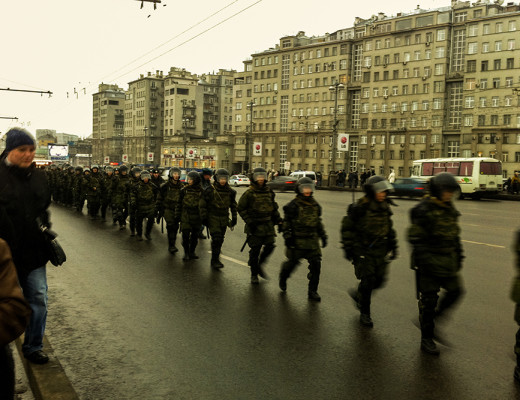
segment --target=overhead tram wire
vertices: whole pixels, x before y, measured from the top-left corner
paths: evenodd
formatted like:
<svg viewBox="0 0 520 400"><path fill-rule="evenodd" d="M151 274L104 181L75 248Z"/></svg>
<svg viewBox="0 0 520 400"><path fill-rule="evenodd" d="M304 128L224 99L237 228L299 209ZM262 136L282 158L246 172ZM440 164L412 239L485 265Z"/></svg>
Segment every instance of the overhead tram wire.
<svg viewBox="0 0 520 400"><path fill-rule="evenodd" d="M186 40L182 42L176 46L157 56L134 68L112 79L114 81L138 69L159 58L184 45L199 37L217 27L223 24L231 19L253 7L258 4L264 0L258 0L237 12L210 27ZM73 102L69 102L67 106L63 107L55 108L56 111L65 109L73 104ZM201 23L198 23L193 26L195 26ZM233 3L237 1L240 0L235 0ZM211 17L209 17L204 20L206 20ZM225 8L229 6L223 7ZM221 11L219 10L217 13Z"/></svg>
<svg viewBox="0 0 520 400"><path fill-rule="evenodd" d="M140 56L114 71L98 80L96 82L102 81L107 78L117 73L136 62L150 54L186 33L220 13L234 4L241 0L235 0L203 19L171 38Z"/></svg>
<svg viewBox="0 0 520 400"><path fill-rule="evenodd" d="M125 73L114 78L114 80L118 79L146 65L153 61L154 61L160 58L174 50L190 42L217 27L251 8L259 3L260 3L264 0L257 0L256 2L246 7L241 10L210 27L203 31L182 42L174 47L136 67L133 69L126 72Z"/></svg>

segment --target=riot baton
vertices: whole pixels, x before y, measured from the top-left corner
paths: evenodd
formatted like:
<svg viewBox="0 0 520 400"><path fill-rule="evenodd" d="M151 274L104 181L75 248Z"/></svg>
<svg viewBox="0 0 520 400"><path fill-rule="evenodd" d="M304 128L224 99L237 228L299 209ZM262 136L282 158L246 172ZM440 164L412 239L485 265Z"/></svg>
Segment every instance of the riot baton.
<svg viewBox="0 0 520 400"><path fill-rule="evenodd" d="M243 251L245 247L248 242L248 237L246 237L246 239L242 246L240 250L240 252L244 252Z"/></svg>

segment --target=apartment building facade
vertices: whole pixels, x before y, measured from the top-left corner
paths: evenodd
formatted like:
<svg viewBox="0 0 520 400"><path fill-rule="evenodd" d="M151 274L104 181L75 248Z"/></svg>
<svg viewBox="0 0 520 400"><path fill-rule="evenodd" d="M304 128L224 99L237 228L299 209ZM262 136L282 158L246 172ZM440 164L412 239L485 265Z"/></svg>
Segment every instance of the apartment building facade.
<svg viewBox="0 0 520 400"><path fill-rule="evenodd" d="M241 156L243 144L249 140L252 168L259 166L270 169L313 169L327 174L330 170L353 169L360 171L371 169L386 176L392 168L401 176L409 176L412 161L419 158L459 156L490 156L502 160L507 175L520 168L520 114L518 108L520 81L520 54L518 48L520 16L520 7L511 2L505 5L454 1L451 6L432 10L417 9L409 13L388 17L381 13L368 19L356 18L353 27L319 37L307 37L302 31L294 36L283 37L274 48L252 55L252 60L244 62L244 70L235 79L234 97L235 167L246 163L247 156ZM332 154L336 147L332 138L340 134L349 134L349 151Z"/></svg>
<svg viewBox="0 0 520 400"><path fill-rule="evenodd" d="M93 113L92 136L93 147L92 148L92 163L101 165L103 164L107 165L111 162L121 162L123 150L124 113L125 101L125 91L116 85L108 84L99 84L97 93L93 94Z"/></svg>

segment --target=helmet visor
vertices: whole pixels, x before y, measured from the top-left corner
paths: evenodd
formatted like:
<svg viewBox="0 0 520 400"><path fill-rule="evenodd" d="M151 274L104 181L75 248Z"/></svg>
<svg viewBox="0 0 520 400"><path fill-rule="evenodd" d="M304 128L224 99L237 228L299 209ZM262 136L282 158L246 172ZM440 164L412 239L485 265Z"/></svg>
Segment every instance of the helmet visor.
<svg viewBox="0 0 520 400"><path fill-rule="evenodd" d="M304 194L304 192L308 192L310 189L310 191L312 194L315 190L315 184L313 183L303 183L305 184L300 184L298 185L298 189L299 193Z"/></svg>
<svg viewBox="0 0 520 400"><path fill-rule="evenodd" d="M384 191L388 191L393 192L394 190L392 185L386 180L383 180L373 184L373 189L375 193L379 193Z"/></svg>
<svg viewBox="0 0 520 400"><path fill-rule="evenodd" d="M264 172L255 172L253 175L253 180L256 181L259 179L263 179L266 180L266 173Z"/></svg>

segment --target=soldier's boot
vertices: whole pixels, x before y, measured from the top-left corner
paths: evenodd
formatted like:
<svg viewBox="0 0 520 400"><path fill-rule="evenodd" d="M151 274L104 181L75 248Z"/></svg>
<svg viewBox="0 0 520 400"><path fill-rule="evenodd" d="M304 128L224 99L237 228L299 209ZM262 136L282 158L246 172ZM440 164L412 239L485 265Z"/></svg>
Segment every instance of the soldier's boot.
<svg viewBox="0 0 520 400"><path fill-rule="evenodd" d="M148 240L152 240L151 233L154 219L150 218L147 219L145 234L145 238Z"/></svg>
<svg viewBox="0 0 520 400"><path fill-rule="evenodd" d="M354 288L351 288L347 290L347 292L354 302L355 307L359 310L361 309L361 306L359 302L359 297L358 290Z"/></svg>
<svg viewBox="0 0 520 400"><path fill-rule="evenodd" d="M316 272L310 272L306 275L309 280L308 289L308 299L310 300L317 301L321 301L321 298L317 291L319 283L319 274Z"/></svg>
<svg viewBox="0 0 520 400"><path fill-rule="evenodd" d="M421 340L421 350L426 353L429 354L434 355L438 355L441 353L440 352L432 338L428 338L424 337Z"/></svg>
<svg viewBox="0 0 520 400"><path fill-rule="evenodd" d="M172 238L171 236L173 235L169 235L168 240L169 243L168 250L171 254L176 254L174 253L178 252L178 249L175 244L176 240L176 238L174 237Z"/></svg>
<svg viewBox="0 0 520 400"><path fill-rule="evenodd" d="M373 327L373 322L371 318L371 299L372 287L369 282L362 280L358 288L358 296L357 296L360 307L359 306L360 314L360 322L363 326L368 327Z"/></svg>
<svg viewBox="0 0 520 400"><path fill-rule="evenodd" d="M189 261L190 259L189 251L189 247L183 245L184 252L183 261Z"/></svg>
<svg viewBox="0 0 520 400"><path fill-rule="evenodd" d="M211 245L212 249L211 266L212 268L216 269L220 269L224 267L223 263L219 259L221 251L222 242L217 241L212 241Z"/></svg>

